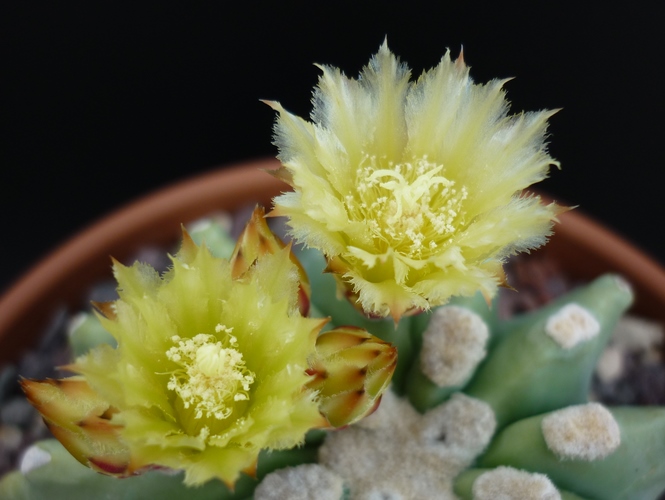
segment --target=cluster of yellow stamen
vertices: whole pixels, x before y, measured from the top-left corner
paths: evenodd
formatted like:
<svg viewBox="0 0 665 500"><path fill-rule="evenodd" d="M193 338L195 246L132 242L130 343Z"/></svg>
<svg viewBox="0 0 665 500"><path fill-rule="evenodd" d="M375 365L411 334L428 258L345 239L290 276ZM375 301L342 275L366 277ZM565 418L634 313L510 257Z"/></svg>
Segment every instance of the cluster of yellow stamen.
<svg viewBox="0 0 665 500"><path fill-rule="evenodd" d="M172 372L167 387L180 397L186 409L194 407L196 419L213 417L219 420L227 419L233 412L235 402L248 400L250 385L255 381L255 375L246 366L242 353L238 349L238 340L231 334L233 329L218 324L215 329L218 336L201 333L191 338L184 339L176 335L170 338L176 345L166 352L167 358L181 366Z"/></svg>
<svg viewBox="0 0 665 500"><path fill-rule="evenodd" d="M368 227L379 250L384 252L389 248L409 258L425 258L445 244L451 234L458 230L464 219L463 202L468 196L467 187L455 188L455 182L443 176L444 166L428 161L427 156L399 164L367 154L356 171L357 181L357 191L345 197L345 204L351 220L364 222Z"/></svg>

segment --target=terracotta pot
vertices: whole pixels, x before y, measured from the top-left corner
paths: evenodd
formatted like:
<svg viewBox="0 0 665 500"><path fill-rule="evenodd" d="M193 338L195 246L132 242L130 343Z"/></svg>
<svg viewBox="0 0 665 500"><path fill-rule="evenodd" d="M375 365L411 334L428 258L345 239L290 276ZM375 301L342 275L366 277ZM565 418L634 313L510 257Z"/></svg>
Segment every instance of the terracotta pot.
<svg viewBox="0 0 665 500"><path fill-rule="evenodd" d="M144 197L95 224L59 248L37 265L5 294L0 301L0 363L17 358L22 350L34 342L57 309L64 305L75 310L81 307L81 299L92 283L110 276L110 255L122 261L142 246L150 244L166 244L178 238L181 223L191 221L217 209L233 210L252 202L258 202L268 206L272 197L289 187L259 169L277 168L276 160L262 160L207 173ZM609 271L620 273L634 285L637 299L634 311L642 315L665 323L665 270L637 249L575 210L562 215L549 244L539 251L551 255L572 278L587 280Z"/></svg>

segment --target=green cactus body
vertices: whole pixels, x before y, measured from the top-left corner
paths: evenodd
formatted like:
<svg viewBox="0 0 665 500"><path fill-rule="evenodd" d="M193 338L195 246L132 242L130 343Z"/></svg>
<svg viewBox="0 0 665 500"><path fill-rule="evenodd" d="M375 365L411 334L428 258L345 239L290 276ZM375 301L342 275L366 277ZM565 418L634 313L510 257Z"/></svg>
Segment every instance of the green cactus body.
<svg viewBox="0 0 665 500"><path fill-rule="evenodd" d="M478 461L483 468L504 465L546 474L559 486L592 498L632 499L655 499L665 488L665 408L646 407L640 408L618 407L609 409L620 429L620 444L606 455L593 459L584 456L584 451L589 449L591 443L582 443L583 449L578 456L560 456L551 449L543 435L543 421L547 415L534 416L511 424L497 435L487 451ZM575 425L579 430L584 428L579 425ZM587 435L592 431L586 430Z"/></svg>
<svg viewBox="0 0 665 500"><path fill-rule="evenodd" d="M28 471L11 473L0 482L0 497L16 499L47 495L51 498L88 498L111 488L124 498L218 498L224 500L292 498L350 499L373 495L396 496L403 498L454 498L484 500L503 493L520 498L577 500L607 498L653 500L665 487L665 408L609 408L587 403L591 373L616 323L633 298L628 286L618 276L606 275L538 310L501 322L496 317L496 304L489 307L482 295L453 299L450 304L400 321L370 319L361 315L351 304L337 298L335 278L323 272L326 262L319 252L309 249L297 253L312 285L311 317L331 318L325 330L350 325L363 327L373 334L396 345L399 355L392 386L373 415L338 431L312 430L300 448L260 453L256 470L241 475L233 491L219 481L212 481L199 488L189 489L182 484L182 474L155 471L121 480L102 476L80 465L54 440L35 445L50 456L49 461ZM476 343L445 337L453 349L471 349L468 363L451 371L452 385L422 367L422 351L430 349L425 338L438 323L473 329L472 337L485 327L487 335L479 334ZM557 416L575 413L577 408L591 408L591 421L599 415L607 420L598 440L585 442L570 452L557 436ZM220 250L211 244L211 251L229 252L227 237L221 237ZM77 349L89 348L87 336Z"/></svg>
<svg viewBox="0 0 665 500"><path fill-rule="evenodd" d="M229 235L229 230L231 226L231 220L229 216L224 214L218 214L218 216L205 218L197 221L189 225L188 231L191 237L197 245L205 244L215 257L228 258L231 256L235 246L235 240Z"/></svg>
<svg viewBox="0 0 665 500"><path fill-rule="evenodd" d="M469 379L455 386L440 387L421 370L418 353L423 349L423 335L438 311L415 316L410 319L414 355L400 362L408 365L403 393L410 400L385 395L383 404L376 413L351 428L329 434L319 451L319 467L333 471L344 479L351 498L374 494L400 495L406 498L422 498L435 492L442 498L494 498L493 475L486 476L490 493L473 495L474 482L484 473L508 469L526 477L509 486L516 498L580 500L587 498L614 498L615 492L622 491L622 498L654 498L664 487L665 471L661 470L660 459L664 454L658 442L642 457L637 471L624 466L624 473L616 476L610 487L599 486L618 464L625 463L632 451L640 449L646 435L664 435L658 417L665 409L614 409L622 434L622 444L611 457L593 463L553 458L544 445L541 431L524 432L523 423L543 417L528 417L586 402L593 369L619 318L631 303L633 295L626 283L618 276L606 275L539 310L500 322L481 297L457 299L450 305L465 309L485 322L491 331L486 340L487 356L476 363L477 369ZM482 440L463 444L463 420L473 427L489 428L488 451L483 454ZM454 408L461 394L467 394L475 409L458 421L451 415L461 415ZM548 456L551 463L546 467L527 466L541 452ZM493 419L480 419L480 408L487 408ZM436 414L447 414L447 424L436 422ZM431 459L434 455L452 460L444 464ZM507 428L493 437L494 426ZM336 311L330 310L333 323L339 321ZM615 465L606 469L599 466L611 460ZM417 478L413 484L404 476L410 474ZM408 437L401 437L406 429L413 429ZM524 490L535 496L520 496ZM557 465L569 474L557 472ZM460 455L460 446L469 453Z"/></svg>
<svg viewBox="0 0 665 500"><path fill-rule="evenodd" d="M115 348L116 342L113 336L107 331L103 327L96 316L89 312L79 312L71 321L68 329L69 341L73 356L77 357L87 352L93 347L102 343L106 343Z"/></svg>
<svg viewBox="0 0 665 500"><path fill-rule="evenodd" d="M521 327L503 337L494 348L469 385L464 389L465 393L488 402L495 411L499 428L518 419L586 401L593 369L619 318L632 302L632 294L627 284L617 276L605 275L583 288L575 291L534 313L529 314L529 320ZM589 338L580 340L568 347L563 346L546 333L548 322L557 313L564 310L565 306L576 308L567 317L568 324L560 328L589 329ZM588 320L588 324L574 324ZM581 315L590 315L585 318L579 319Z"/></svg>

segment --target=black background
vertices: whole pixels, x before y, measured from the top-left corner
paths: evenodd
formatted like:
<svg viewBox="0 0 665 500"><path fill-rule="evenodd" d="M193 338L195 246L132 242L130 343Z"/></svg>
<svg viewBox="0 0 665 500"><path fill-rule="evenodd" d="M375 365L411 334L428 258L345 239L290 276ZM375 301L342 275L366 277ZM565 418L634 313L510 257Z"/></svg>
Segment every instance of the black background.
<svg viewBox="0 0 665 500"><path fill-rule="evenodd" d="M387 36L391 49L412 67L415 75L435 65L448 47L456 55L461 45L475 81L484 82L495 77L517 77L507 85L513 111L564 108L551 119L551 153L564 167L539 187L608 224L664 262L662 176L663 95L661 22L655 4L622 3L620 8L596 1L568 9L542 2L515 4L496 2L489 8L478 2L335 2L153 3L85 2L8 2L0 8L1 122L0 207L3 227L0 238L0 291L50 250L96 219L135 198L175 181L231 162L276 154L271 142L272 111L258 99L277 99L288 109L306 117L310 110L309 96L320 72L311 63L335 64L354 77Z"/></svg>

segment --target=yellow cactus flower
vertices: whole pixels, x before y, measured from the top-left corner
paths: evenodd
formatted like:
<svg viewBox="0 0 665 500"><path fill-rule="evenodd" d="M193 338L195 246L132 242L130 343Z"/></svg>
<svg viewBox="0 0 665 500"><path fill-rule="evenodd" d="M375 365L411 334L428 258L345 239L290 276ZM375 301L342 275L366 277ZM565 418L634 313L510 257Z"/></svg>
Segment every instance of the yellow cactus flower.
<svg viewBox="0 0 665 500"><path fill-rule="evenodd" d="M101 344L65 368L80 374L67 379L41 381L21 380L29 400L42 414L49 428L77 460L103 474L124 477L160 466L185 470L185 484L196 485L217 477L232 487L241 470L252 475L261 449L287 449L302 443L308 429L350 424L375 409L389 383L396 364L396 348L359 329L335 329L318 336L328 319L311 319L302 315L309 307L310 288L304 270L290 250L268 229L262 208L256 209L238 242L230 260L215 258L205 246L198 247L187 234L170 270L161 277L152 267L138 263L128 268L117 262L113 263L120 298L114 302L97 304L102 324L116 339L117 348ZM351 361L341 363L329 355L335 348ZM355 369L352 385L339 380ZM321 376L332 383L319 383Z"/></svg>
<svg viewBox="0 0 665 500"><path fill-rule="evenodd" d="M241 470L251 470L261 449L289 448L302 442L307 429L329 425L320 412L317 392L305 388L311 377L306 373L309 358L314 354L317 335L325 321L305 318L299 313L298 270L291 261L289 248L275 248L241 267L234 278L235 262L214 258L205 246L198 248L185 233L184 243L169 272L161 278L151 267L138 263L128 268L115 262L114 272L119 284L120 299L110 305L102 305L102 324L118 340L118 349L102 346L79 358L69 368L85 377L95 396L107 402L106 407L94 401L103 413L109 405L114 409L110 422L128 449L127 463L112 470L125 475L143 467L155 465L185 470L187 484L199 484L216 477L232 484ZM52 413L44 417L57 424L53 427L80 430ZM94 457L85 456L99 470L109 471L109 467L99 466ZM64 384L42 386L52 392ZM76 394L67 399L76 402ZM92 405L79 404L92 410Z"/></svg>
<svg viewBox="0 0 665 500"><path fill-rule="evenodd" d="M128 446L133 468L156 465L185 470L187 484L199 484L216 477L232 485L241 470L251 470L261 449L284 449L300 444L309 428L327 426L327 420L320 414L317 391L304 388L312 376L306 373L309 357L314 354L317 335L325 321L305 318L298 311L298 274L286 248L262 255L234 280L232 276L233 263L213 257L205 246L198 247L185 235L183 246L166 275L161 277L149 266L138 264L128 267L115 262L113 270L118 281L120 298L112 306L112 314L101 319L104 327L118 340L118 349L102 346L77 359L70 369L84 376L91 388L117 410L110 421L122 426L119 435Z"/></svg>
<svg viewBox="0 0 665 500"><path fill-rule="evenodd" d="M314 92L312 123L293 115L276 102L268 102L279 114L275 127L275 140L283 167L275 174L290 184L295 191L277 196L272 214L288 216L293 237L324 252L343 292L369 315L392 316L396 321L403 315L446 303L452 295L471 295L480 290L489 298L503 281L502 266L508 255L538 247L546 241L560 207L542 204L539 197L522 193L524 189L546 177L550 166L559 164L548 155L545 142L547 122L553 110L509 115L503 84L508 80L494 80L484 85L474 84L461 55L453 62L448 52L436 67L423 73L416 81L410 81L410 69L393 55L385 42L357 79L347 78L338 68L319 66L323 73Z"/></svg>

